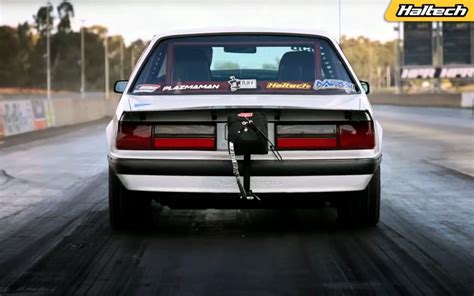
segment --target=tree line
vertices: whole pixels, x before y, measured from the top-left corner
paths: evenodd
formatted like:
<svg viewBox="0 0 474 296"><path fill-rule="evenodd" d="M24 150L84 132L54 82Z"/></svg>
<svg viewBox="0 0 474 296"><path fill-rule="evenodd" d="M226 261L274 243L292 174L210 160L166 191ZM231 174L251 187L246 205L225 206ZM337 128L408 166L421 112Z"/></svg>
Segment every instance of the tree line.
<svg viewBox="0 0 474 296"><path fill-rule="evenodd" d="M50 30L51 66L52 89L59 90L80 91L81 77L81 32L72 30L71 23L74 17L74 8L71 2L64 0L56 7L50 6L41 6L34 15L32 23L24 22L17 25L18 27L0 26L0 87L35 88L46 88L46 37L48 29ZM122 35L107 36L107 28L97 25L84 28L85 52L85 77L86 91L103 91L105 79L105 61L104 42L106 37L108 42L108 50L110 78L109 85L113 85L114 81L127 78L140 54L148 43L140 39L125 47ZM343 37L341 44L344 51L360 79L369 80L374 87L385 87L393 81L395 57L394 41L384 43L363 37L351 38Z"/></svg>
<svg viewBox="0 0 474 296"><path fill-rule="evenodd" d="M74 8L71 2L64 0L55 8L51 6L41 6L33 16L33 23L23 22L14 27L6 26L0 26L0 87L33 88L46 88L46 39L48 28L50 32L50 54L52 89L59 90L79 91L81 82L81 31L73 31L71 25L74 14ZM103 91L105 82L105 57L104 42L107 37L110 78L110 86L117 80L127 78L134 64L145 47L147 42L139 39L126 46L121 35L107 36L107 28L97 25L84 28L85 60L85 79L86 91Z"/></svg>
<svg viewBox="0 0 474 296"><path fill-rule="evenodd" d="M357 75L359 79L369 81L374 88L381 88L393 86L394 82L396 57L396 40L385 42L370 40L369 38L361 36L354 38L348 38L343 35L341 42L341 46L346 56Z"/></svg>

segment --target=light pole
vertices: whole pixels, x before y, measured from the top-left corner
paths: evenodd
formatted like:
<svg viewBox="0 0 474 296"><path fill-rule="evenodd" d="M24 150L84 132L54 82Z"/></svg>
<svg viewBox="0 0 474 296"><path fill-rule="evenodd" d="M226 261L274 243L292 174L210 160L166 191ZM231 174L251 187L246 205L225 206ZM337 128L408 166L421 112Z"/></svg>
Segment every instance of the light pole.
<svg viewBox="0 0 474 296"><path fill-rule="evenodd" d="M130 49L130 56L131 68L130 68L132 72L135 64L134 49L135 49L133 45L134 44L131 44Z"/></svg>
<svg viewBox="0 0 474 296"><path fill-rule="evenodd" d="M120 50L120 79L124 79L125 74L124 73L124 41L125 40L121 39Z"/></svg>
<svg viewBox="0 0 474 296"><path fill-rule="evenodd" d="M104 45L105 63L105 98L108 99L109 99L109 66L108 47L108 37L106 32L105 34Z"/></svg>
<svg viewBox="0 0 474 296"><path fill-rule="evenodd" d="M340 46L342 41L341 38L342 40L342 35L341 30L342 32L341 25L341 0L339 0L338 3L338 14L339 30L339 40Z"/></svg>
<svg viewBox="0 0 474 296"><path fill-rule="evenodd" d="M84 98L85 94L85 48L84 29L85 31L84 24L84 20L82 20L81 23L82 23L81 30L81 90L80 88L81 93L81 97Z"/></svg>
<svg viewBox="0 0 474 296"><path fill-rule="evenodd" d="M47 99L49 110L51 120L51 124L54 126L55 119L54 116L53 106L51 98L51 64L50 66L51 59L50 54L51 56L50 43L50 28L51 30L50 21L50 12L51 4L48 0L46 10L46 58L47 90Z"/></svg>
<svg viewBox="0 0 474 296"><path fill-rule="evenodd" d="M393 29L398 32L397 33L397 37L395 41L394 48L395 46L395 63L394 72L395 94L400 94L401 92L401 87L400 66L401 61L400 54L400 46L401 30L401 26L399 22L397 26Z"/></svg>
<svg viewBox="0 0 474 296"><path fill-rule="evenodd" d="M435 67L441 67L443 64L443 45L442 22L433 22L434 26L435 26L434 31L435 29L434 36L434 49L433 47L434 55L434 63L433 63ZM434 79L434 86L433 90L436 94L441 92L441 86L442 80L440 77L438 77Z"/></svg>

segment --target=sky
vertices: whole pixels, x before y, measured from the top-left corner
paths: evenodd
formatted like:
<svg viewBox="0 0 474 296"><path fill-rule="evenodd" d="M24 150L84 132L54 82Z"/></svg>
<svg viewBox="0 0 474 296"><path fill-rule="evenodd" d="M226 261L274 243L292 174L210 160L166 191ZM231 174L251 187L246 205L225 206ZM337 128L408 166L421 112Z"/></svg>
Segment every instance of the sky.
<svg viewBox="0 0 474 296"><path fill-rule="evenodd" d="M337 38L339 34L339 0L198 0L112 0L70 0L75 9L75 17L73 27L77 30L83 21L86 26L101 25L108 27L111 35L122 34L127 44L139 38L149 40L156 34L166 30L193 27L218 26L258 26L284 28L289 26L298 28L311 26L317 29L326 31ZM363 35L376 40L387 41L395 38L394 24L384 21L384 14L391 0L341 0L341 28L342 34L352 37ZM16 26L20 22L33 22L33 14L47 1L37 0L0 0L0 25ZM51 0L52 5L56 6L63 0Z"/></svg>

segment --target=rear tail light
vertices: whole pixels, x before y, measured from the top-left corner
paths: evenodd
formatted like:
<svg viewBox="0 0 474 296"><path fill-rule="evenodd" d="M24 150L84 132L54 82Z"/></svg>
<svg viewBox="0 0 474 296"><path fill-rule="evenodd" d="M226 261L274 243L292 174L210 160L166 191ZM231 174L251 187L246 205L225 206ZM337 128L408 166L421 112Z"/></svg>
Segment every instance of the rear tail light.
<svg viewBox="0 0 474 296"><path fill-rule="evenodd" d="M318 138L279 138L277 141L277 148L281 150L291 149L294 150L303 149L314 150L318 149L337 148L337 142L336 138L332 139Z"/></svg>
<svg viewBox="0 0 474 296"><path fill-rule="evenodd" d="M152 149L152 125L124 122L120 122L116 142L116 147L119 149L133 150Z"/></svg>
<svg viewBox="0 0 474 296"><path fill-rule="evenodd" d="M375 145L375 136L373 130L373 126L372 122L351 122L351 123L312 125L307 125L303 124L299 125L278 125L276 132L276 145L278 150L309 150L346 149L372 149Z"/></svg>
<svg viewBox="0 0 474 296"><path fill-rule="evenodd" d="M117 136L116 145L117 149L134 150L148 150L152 149L159 150L215 150L216 146L215 125L158 125L138 123L128 122L120 122Z"/></svg>
<svg viewBox="0 0 474 296"><path fill-rule="evenodd" d="M375 136L372 122L354 122L356 123L344 124L339 125L339 149L371 149L375 147Z"/></svg>
<svg viewBox="0 0 474 296"><path fill-rule="evenodd" d="M165 150L213 150L215 146L215 140L212 138L155 138L154 145L155 148Z"/></svg>
<svg viewBox="0 0 474 296"><path fill-rule="evenodd" d="M337 147L337 128L335 124L330 125L277 125L277 137L276 144L278 149L283 150L294 150L303 149L301 150L333 149Z"/></svg>
<svg viewBox="0 0 474 296"><path fill-rule="evenodd" d="M215 135L215 125L156 125L154 128L154 140L153 145L154 149L169 150L214 150L216 146Z"/></svg>

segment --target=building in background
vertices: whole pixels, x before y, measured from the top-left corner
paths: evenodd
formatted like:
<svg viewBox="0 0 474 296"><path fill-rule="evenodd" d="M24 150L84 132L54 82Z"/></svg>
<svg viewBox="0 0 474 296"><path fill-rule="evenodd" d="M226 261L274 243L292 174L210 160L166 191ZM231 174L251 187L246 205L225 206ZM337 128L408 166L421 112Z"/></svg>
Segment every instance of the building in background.
<svg viewBox="0 0 474 296"><path fill-rule="evenodd" d="M461 92L464 90L474 90L474 23L464 22L405 22L403 28L403 61L401 77L404 82L405 87L413 91L422 90L429 90L434 92L451 91Z"/></svg>

